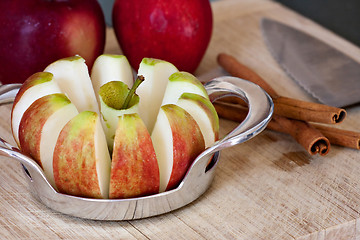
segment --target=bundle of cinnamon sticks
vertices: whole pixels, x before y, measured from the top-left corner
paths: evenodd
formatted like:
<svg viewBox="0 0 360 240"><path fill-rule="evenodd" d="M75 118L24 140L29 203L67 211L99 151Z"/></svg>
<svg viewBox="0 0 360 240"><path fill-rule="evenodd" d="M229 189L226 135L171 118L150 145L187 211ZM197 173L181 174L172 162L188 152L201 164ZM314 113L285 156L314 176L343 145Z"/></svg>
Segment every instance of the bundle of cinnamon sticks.
<svg viewBox="0 0 360 240"><path fill-rule="evenodd" d="M360 133L332 127L323 124L337 124L342 122L346 116L346 110L317 103L308 102L285 97L278 95L272 87L262 78L251 69L239 62L233 56L222 53L218 55L218 62L230 75L251 81L263 88L272 98L274 103L274 115L267 127L268 129L289 134L312 155L319 154L323 156L329 152L331 144L357 149L360 149ZM213 103L220 117L230 120L240 122L245 119L247 112L246 104L241 99L233 97L229 97Z"/></svg>

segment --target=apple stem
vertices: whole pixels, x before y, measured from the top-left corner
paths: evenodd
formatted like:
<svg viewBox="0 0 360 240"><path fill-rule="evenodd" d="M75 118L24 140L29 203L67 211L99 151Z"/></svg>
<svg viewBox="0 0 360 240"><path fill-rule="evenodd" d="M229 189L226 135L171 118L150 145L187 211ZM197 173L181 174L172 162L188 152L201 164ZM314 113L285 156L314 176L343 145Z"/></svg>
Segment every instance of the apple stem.
<svg viewBox="0 0 360 240"><path fill-rule="evenodd" d="M138 87L145 79L143 75L139 75L134 83L127 96L121 109L127 109L129 106L130 102L132 98L135 93L135 92Z"/></svg>

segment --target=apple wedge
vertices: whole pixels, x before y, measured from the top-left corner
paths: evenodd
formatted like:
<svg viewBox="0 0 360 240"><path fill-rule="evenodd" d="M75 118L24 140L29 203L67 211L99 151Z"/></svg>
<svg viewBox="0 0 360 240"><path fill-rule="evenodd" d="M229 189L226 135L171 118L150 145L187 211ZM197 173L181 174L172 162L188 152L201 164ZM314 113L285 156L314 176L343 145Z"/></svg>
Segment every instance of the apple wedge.
<svg viewBox="0 0 360 240"><path fill-rule="evenodd" d="M127 59L124 55L119 55L103 54L96 59L92 68L91 74L91 78L95 94L98 98L100 87L108 82L113 81L120 81L126 84L130 88L132 87L134 80L132 69Z"/></svg>
<svg viewBox="0 0 360 240"><path fill-rule="evenodd" d="M120 117L117 127L114 143L114 147L112 155L112 162L110 182L110 189L109 198L123 198L136 197L154 194L159 192L159 169L154 149L149 132L141 119L137 113L132 114L126 114Z"/></svg>
<svg viewBox="0 0 360 240"><path fill-rule="evenodd" d="M204 138L205 144L205 149L213 145L215 141L217 141L219 137L219 119L216 111L213 105L208 98L206 98L197 94L189 93L183 93L177 102L176 105L182 108L190 114L194 119L200 128L201 131Z"/></svg>
<svg viewBox="0 0 360 240"><path fill-rule="evenodd" d="M145 79L145 80L138 88L136 92L140 98L139 105L139 114L142 119L150 132L152 132L153 127L163 99L165 90L170 76L174 73L179 71L175 66L168 62L156 59L148 58L144 58L140 64L138 71L138 75L142 75Z"/></svg>
<svg viewBox="0 0 360 240"><path fill-rule="evenodd" d="M172 104L161 106L151 137L158 161L160 176L160 187L159 191L161 192L175 188L183 178L189 167L195 159L205 148L204 138L203 137L200 129L195 120L184 109Z"/></svg>
<svg viewBox="0 0 360 240"><path fill-rule="evenodd" d="M44 71L52 73L55 81L59 86L62 92L66 94L70 100L77 108L79 112L86 111L91 111L99 113L99 108L93 88L91 80L89 75L87 66L84 59L79 56L74 56L72 57L66 58L58 60L46 67Z"/></svg>
<svg viewBox="0 0 360 240"><path fill-rule="evenodd" d="M162 105L171 104L175 104L180 97L183 93L192 93L197 94L206 98L209 98L207 93L203 85L196 77L189 73L185 72L176 72L170 76L166 88L162 102Z"/></svg>
<svg viewBox="0 0 360 240"><path fill-rule="evenodd" d="M54 177L57 188L62 193L78 196L94 198L108 198L109 190L109 181L111 164L111 160L106 141L105 135L103 131L98 113L87 111L83 111L69 121L61 131L55 146L53 162Z"/></svg>
<svg viewBox="0 0 360 240"><path fill-rule="evenodd" d="M68 121L78 114L78 112L76 108L64 94L50 94L52 95L47 95L35 101L25 112L19 126L19 140L22 152L32 157L43 169L45 174L51 185L55 187L53 172L53 154L57 139L62 129Z"/></svg>
<svg viewBox="0 0 360 240"><path fill-rule="evenodd" d="M19 127L21 119L24 113L32 103L43 96L55 93L61 93L60 89L53 79L53 75L50 73L42 72L38 72L29 77L23 84L20 89L14 100L11 115L11 125L12 133L16 142L18 146L20 146L19 141Z"/></svg>
<svg viewBox="0 0 360 240"><path fill-rule="evenodd" d="M126 114L137 113L138 109L139 98L137 95L133 95L130 102L128 107L124 110L123 106L126 98L129 93L128 86L124 83L120 81L112 81L105 84L101 87L99 91L99 95L100 107L103 120L102 122L106 137L109 149L112 151L114 140L115 134L119 120L119 116Z"/></svg>

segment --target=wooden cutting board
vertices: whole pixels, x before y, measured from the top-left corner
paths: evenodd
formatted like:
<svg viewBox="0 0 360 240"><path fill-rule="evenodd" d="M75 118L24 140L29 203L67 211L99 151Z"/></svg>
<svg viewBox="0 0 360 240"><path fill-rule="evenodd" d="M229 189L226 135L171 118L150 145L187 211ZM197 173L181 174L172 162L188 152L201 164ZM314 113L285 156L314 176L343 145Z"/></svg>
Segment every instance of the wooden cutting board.
<svg viewBox="0 0 360 240"><path fill-rule="evenodd" d="M310 156L290 136L266 130L260 135L245 143L223 151L213 184L207 192L196 201L176 211L156 217L133 221L111 222L92 221L71 217L50 210L30 195L20 165L8 159L1 157L0 186L0 239L174 239L358 239L360 235L360 151L334 146L326 157ZM344 51L360 62L360 49L340 38L311 21L271 1L263 0L222 0L213 3L214 21L213 36L208 50L195 75L206 81L212 77L227 74L216 64L216 56L221 52L229 53L258 72L263 77L281 94L307 100L313 100L303 89L285 75L270 55L264 44L259 27L260 19L266 16L299 28L322 39L332 45ZM344 123L336 127L360 131L360 107L347 108L348 116ZM10 106L1 106L0 125L1 136L12 143L10 131ZM112 29L108 29L106 53L121 53ZM221 119L221 136L230 131L238 124Z"/></svg>

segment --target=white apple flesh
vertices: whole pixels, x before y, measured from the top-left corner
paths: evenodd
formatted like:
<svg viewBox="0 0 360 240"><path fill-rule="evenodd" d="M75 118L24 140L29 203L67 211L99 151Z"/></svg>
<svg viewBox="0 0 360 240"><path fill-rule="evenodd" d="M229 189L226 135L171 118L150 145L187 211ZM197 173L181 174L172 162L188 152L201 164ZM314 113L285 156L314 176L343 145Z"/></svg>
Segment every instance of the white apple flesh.
<svg viewBox="0 0 360 240"><path fill-rule="evenodd" d="M151 132L155 123L157 114L158 114L162 101L169 77L174 73L178 71L176 67L170 63L165 61L154 59L148 58L144 58L140 64L138 71L138 75L142 75L145 79L145 80L138 88L136 92L140 98L139 107L139 115L142 118L150 133Z"/></svg>
<svg viewBox="0 0 360 240"><path fill-rule="evenodd" d="M132 69L127 59L124 55L117 55L103 54L96 59L91 72L91 78L96 97L97 96L98 98L100 87L107 83L111 81L120 81L126 84L130 88L132 87L134 80Z"/></svg>
<svg viewBox="0 0 360 240"><path fill-rule="evenodd" d="M170 76L166 88L162 103L162 105L171 104L175 104L180 97L183 93L192 93L197 94L206 98L208 98L207 92L202 84L196 77L189 73L185 72L176 72Z"/></svg>
<svg viewBox="0 0 360 240"><path fill-rule="evenodd" d="M99 108L93 88L91 80L89 75L87 66L84 59L79 56L75 56L58 60L46 67L44 71L52 73L55 81L59 86L62 92L66 94L70 100L77 108L79 112L86 111L92 111L100 114Z"/></svg>

